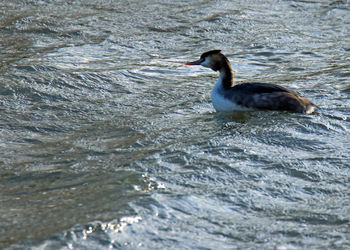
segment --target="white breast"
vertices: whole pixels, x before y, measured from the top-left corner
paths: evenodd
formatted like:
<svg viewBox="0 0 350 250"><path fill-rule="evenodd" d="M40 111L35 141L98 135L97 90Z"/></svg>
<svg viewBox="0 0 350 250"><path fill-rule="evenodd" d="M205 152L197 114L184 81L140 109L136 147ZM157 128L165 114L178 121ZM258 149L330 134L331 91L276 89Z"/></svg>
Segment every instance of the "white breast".
<svg viewBox="0 0 350 250"><path fill-rule="evenodd" d="M241 106L235 103L234 100L227 99L224 95L226 90L223 88L221 74L217 82L213 88L211 95L212 103L214 107L217 111L221 111L226 112L237 110L235 111L245 111L252 110L252 109Z"/></svg>

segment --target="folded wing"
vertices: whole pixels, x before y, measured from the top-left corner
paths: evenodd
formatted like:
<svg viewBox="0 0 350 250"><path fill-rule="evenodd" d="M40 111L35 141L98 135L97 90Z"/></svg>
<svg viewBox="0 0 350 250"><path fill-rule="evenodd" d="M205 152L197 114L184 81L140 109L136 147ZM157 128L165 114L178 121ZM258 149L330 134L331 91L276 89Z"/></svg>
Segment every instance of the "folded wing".
<svg viewBox="0 0 350 250"><path fill-rule="evenodd" d="M246 83L237 85L231 89L235 91L228 91L225 97L234 101L238 104L244 107L256 109L277 110L285 110L302 113L312 113L314 109L315 105L305 98L302 97L297 93L281 86L276 85L272 84L258 83Z"/></svg>

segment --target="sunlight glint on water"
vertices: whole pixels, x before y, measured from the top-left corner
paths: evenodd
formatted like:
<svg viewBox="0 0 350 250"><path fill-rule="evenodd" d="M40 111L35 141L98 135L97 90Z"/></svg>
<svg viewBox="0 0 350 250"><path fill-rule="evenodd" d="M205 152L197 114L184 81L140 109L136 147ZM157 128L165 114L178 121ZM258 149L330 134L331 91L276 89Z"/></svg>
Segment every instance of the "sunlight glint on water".
<svg viewBox="0 0 350 250"><path fill-rule="evenodd" d="M0 130L0 213L0 248L18 249L27 248L52 249L221 249L244 248L273 249L344 249L350 247L349 166L350 159L349 112L350 7L348 1L179 1L129 1L122 4L118 1L41 1L37 2L3 1L0 5ZM236 83L247 81L260 81L279 84L299 92L318 106L316 114L308 115L279 112L250 112L222 115L215 113L210 102L210 92L218 76L217 72L198 67L187 67L183 64L210 49L221 49L230 60L235 71Z"/></svg>

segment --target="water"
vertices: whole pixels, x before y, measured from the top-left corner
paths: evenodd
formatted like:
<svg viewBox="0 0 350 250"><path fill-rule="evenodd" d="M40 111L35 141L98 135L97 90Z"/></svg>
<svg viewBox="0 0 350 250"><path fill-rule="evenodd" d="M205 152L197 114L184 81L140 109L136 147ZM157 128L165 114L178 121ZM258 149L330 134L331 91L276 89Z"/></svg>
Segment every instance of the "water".
<svg viewBox="0 0 350 250"><path fill-rule="evenodd" d="M26 1L12 0L0 2L0 222L0 248L17 249L29 248L48 249L247 249L350 249L350 136L349 132L350 54L350 1L107 1ZM210 92L218 74L204 68L183 66L184 62L196 60L204 51L221 48L234 65L236 82L261 81L280 84L302 93L318 106L316 114L306 115L281 112L262 112L236 113L226 116L215 113L210 102Z"/></svg>

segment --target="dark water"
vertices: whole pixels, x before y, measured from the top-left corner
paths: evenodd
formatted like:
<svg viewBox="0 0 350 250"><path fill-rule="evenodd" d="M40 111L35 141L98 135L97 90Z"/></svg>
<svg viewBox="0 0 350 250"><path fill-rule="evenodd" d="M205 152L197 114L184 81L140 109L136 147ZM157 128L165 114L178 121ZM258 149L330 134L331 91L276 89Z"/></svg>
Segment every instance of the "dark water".
<svg viewBox="0 0 350 250"><path fill-rule="evenodd" d="M350 1L107 1L34 1L4 0L0 5L0 248L17 249L28 248L51 249L286 249L343 249L350 248L350 38ZM210 92L218 74L204 68L183 66L184 62L197 59L203 51L221 48L231 61L235 70L236 81L263 81L280 84L300 92L318 105L317 114L307 115L278 112L260 112L240 113L224 116L215 113L210 102Z"/></svg>

